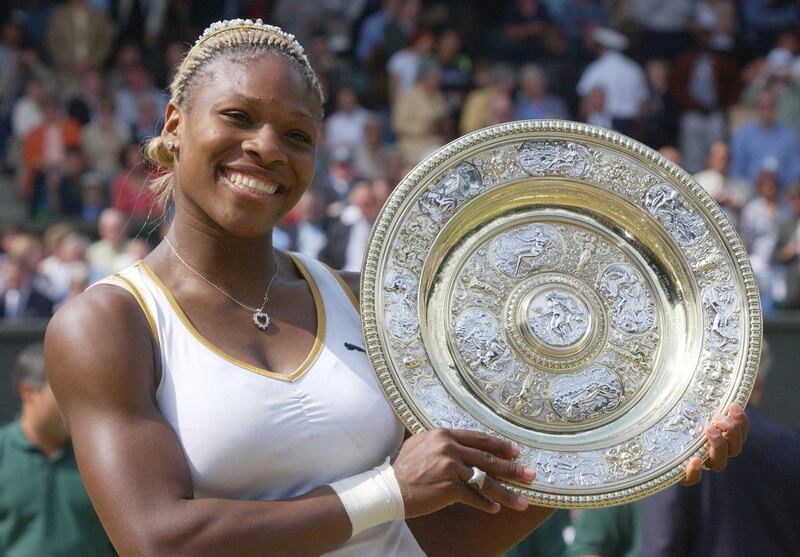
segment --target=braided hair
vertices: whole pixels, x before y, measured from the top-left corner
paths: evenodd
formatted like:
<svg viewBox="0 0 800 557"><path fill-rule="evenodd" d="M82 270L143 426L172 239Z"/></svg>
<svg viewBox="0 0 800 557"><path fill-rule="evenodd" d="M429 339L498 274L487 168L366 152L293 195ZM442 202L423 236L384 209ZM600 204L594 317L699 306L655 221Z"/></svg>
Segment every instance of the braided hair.
<svg viewBox="0 0 800 557"><path fill-rule="evenodd" d="M216 22L207 28L182 60L170 86L171 102L186 110L191 102L192 86L212 62L224 56L235 54L239 57L254 57L267 54L281 57L293 66L303 77L319 103L321 120L324 95L320 83L302 47L292 35L275 26L264 24L260 19L252 20L235 19ZM162 171L150 183L150 188L157 194L159 202L164 205L171 199L175 186L173 153L159 135L147 141L144 147L145 156Z"/></svg>

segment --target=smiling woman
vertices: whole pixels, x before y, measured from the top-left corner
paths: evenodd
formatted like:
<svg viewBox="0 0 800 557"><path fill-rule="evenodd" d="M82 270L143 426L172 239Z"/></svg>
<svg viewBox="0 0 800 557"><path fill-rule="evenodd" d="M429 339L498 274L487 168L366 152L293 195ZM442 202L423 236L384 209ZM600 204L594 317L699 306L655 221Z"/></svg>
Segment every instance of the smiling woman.
<svg viewBox="0 0 800 557"><path fill-rule="evenodd" d="M117 550L123 555L411 555L496 554L512 544L548 517L550 510L530 507L494 479L532 482L534 472L513 462L518 450L506 442L476 432L442 429L408 436L382 394L363 351L355 276L342 277L314 260L272 250L272 228L302 195L312 178L323 99L319 84L299 44L287 33L256 20L216 23L204 33L182 62L174 80L162 134L147 145L147 155L166 171L155 186L163 201L174 199L175 217L165 243L141 261L71 300L53 317L45 338L50 381L70 428L79 465L92 501ZM711 438L715 466L740 448L745 424L738 414L718 426L725 434Z"/></svg>

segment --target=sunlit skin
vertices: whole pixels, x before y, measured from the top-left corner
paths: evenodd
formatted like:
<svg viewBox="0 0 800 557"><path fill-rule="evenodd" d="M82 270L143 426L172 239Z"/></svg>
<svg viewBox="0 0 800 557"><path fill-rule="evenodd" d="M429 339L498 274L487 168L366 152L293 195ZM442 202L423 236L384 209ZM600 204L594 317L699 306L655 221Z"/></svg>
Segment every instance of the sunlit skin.
<svg viewBox="0 0 800 557"><path fill-rule="evenodd" d="M335 492L327 485L285 501L238 501L218 499L194 499L191 477L181 446L155 403L160 359L146 319L131 296L119 288L102 284L71 300L52 320L46 336L46 352L51 383L70 425L78 461L90 495L104 525L121 555L263 555L265 546L271 555L318 555L340 546L350 536L350 522ZM168 237L193 268L244 304L257 308L273 270L271 229L300 198L312 178L320 108L307 83L292 65L272 55L255 58L222 58L208 65L190 90L187 106L169 105L162 138L175 144L175 218ZM518 451L505 442L481 433L440 429L409 437L393 461L411 530L428 555L491 555L509 547L548 516L551 510L530 506L490 476L481 494L463 484L476 464L493 476L530 483L533 473L513 461ZM310 351L318 324L309 287L287 255L278 254L279 273L271 289L267 309L273 321L266 335L251 325L250 315L184 267L164 244L145 258L201 333L225 352L247 363L286 374L297 368ZM734 414L724 431L737 431L739 441L711 437L713 468L738 451L746 424ZM357 274L345 278L357 292ZM459 532L458 536L440 536L442 531Z"/></svg>

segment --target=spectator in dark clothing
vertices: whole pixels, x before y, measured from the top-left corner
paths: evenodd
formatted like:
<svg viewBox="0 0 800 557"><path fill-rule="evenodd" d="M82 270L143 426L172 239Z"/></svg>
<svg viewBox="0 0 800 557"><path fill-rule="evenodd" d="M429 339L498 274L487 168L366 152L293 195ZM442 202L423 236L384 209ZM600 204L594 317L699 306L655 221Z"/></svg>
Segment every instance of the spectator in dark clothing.
<svg viewBox="0 0 800 557"><path fill-rule="evenodd" d="M541 59L545 53L545 36L553 24L550 14L544 3L538 0L516 0L509 2L502 21L501 39L496 46L498 58L518 64L528 61Z"/></svg>
<svg viewBox="0 0 800 557"><path fill-rule="evenodd" d="M82 213L81 198L81 180L86 170L86 164L80 148L71 147L66 150L65 162L63 167L54 166L46 168L38 172L34 180L30 208L30 216L35 219L44 220L54 217L63 216L78 216Z"/></svg>
<svg viewBox="0 0 800 557"><path fill-rule="evenodd" d="M739 457L728 461L727 469L723 473L707 475L700 483L690 487L673 487L646 500L642 508L642 545L642 557L794 557L800 554L800 521L797 508L797 498L800 493L800 477L797 472L800 461L800 434L771 421L757 410L769 365L768 353L763 353L760 369L747 411L750 427L744 450Z"/></svg>
<svg viewBox="0 0 800 557"><path fill-rule="evenodd" d="M53 311L53 301L33 281L34 273L20 257L9 257L3 264L2 272L3 284L0 290L0 318L9 321L37 318L49 318Z"/></svg>

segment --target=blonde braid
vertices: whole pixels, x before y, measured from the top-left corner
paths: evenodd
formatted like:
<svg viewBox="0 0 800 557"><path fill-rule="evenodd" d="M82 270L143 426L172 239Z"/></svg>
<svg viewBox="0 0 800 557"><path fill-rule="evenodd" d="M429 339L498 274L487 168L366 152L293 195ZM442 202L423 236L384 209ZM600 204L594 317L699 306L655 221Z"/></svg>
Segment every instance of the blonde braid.
<svg viewBox="0 0 800 557"><path fill-rule="evenodd" d="M294 36L275 26L264 24L260 19L253 20L234 19L214 23L208 27L198 39L181 62L170 86L171 101L181 108L187 108L189 101L189 93L197 75L213 60L226 53L242 51L248 54L276 54L289 60L301 73L319 102L321 120L324 95L321 85L301 45L296 41ZM159 135L150 139L144 146L145 156L159 169L159 173L150 183L150 188L157 193L159 202L164 205L171 199L174 188L174 156Z"/></svg>

